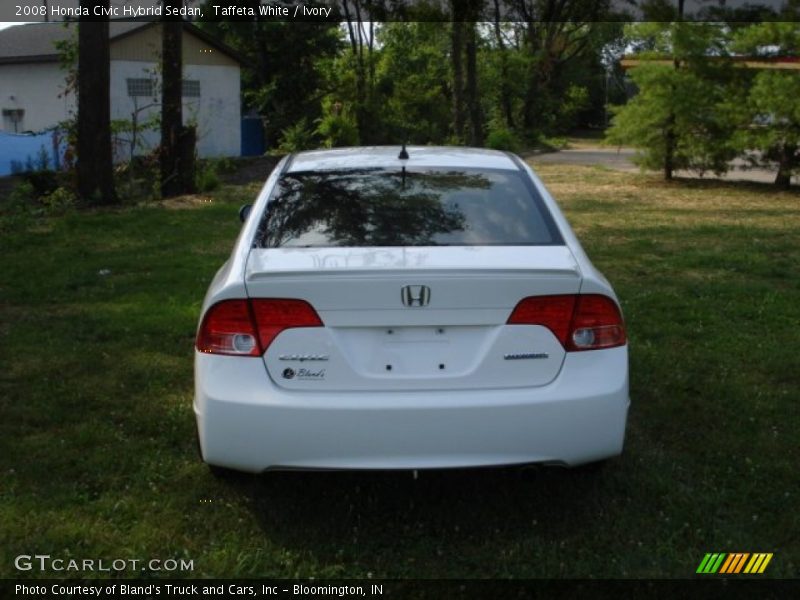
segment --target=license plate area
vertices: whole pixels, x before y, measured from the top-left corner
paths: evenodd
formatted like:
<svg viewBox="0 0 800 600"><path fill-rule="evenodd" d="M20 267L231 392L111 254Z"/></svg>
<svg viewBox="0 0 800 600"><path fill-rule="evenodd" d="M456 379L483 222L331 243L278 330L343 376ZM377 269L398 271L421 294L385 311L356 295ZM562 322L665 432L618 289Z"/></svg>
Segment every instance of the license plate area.
<svg viewBox="0 0 800 600"><path fill-rule="evenodd" d="M386 334L372 367L373 369L397 376L409 375L418 376L424 375L429 376L447 371L449 361L451 372L455 366L452 362L451 341L446 327L403 327L401 328L386 328Z"/></svg>
<svg viewBox="0 0 800 600"><path fill-rule="evenodd" d="M416 326L414 327L350 328L336 331L337 341L355 370L368 377L409 378L450 377L463 375L475 367L480 358L494 327L462 326Z"/></svg>

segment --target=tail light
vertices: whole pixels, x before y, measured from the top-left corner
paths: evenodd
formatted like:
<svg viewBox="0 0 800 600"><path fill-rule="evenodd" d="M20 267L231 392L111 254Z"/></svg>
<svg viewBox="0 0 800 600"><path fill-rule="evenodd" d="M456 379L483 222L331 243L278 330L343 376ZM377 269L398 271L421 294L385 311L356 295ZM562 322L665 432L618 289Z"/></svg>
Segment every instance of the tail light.
<svg viewBox="0 0 800 600"><path fill-rule="evenodd" d="M614 347L624 345L627 341L623 320L617 304L609 297L597 294L559 295L528 297L518 303L508 320L507 324L532 324L545 326L551 330L567 351L579 351Z"/></svg>
<svg viewBox="0 0 800 600"><path fill-rule="evenodd" d="M627 340L623 320L618 306L612 299L602 295L592 294L578 296L575 310L570 328L571 332L568 350L584 350L614 347L624 345Z"/></svg>
<svg viewBox="0 0 800 600"><path fill-rule="evenodd" d="M289 328L322 326L323 324L313 307L308 303L302 300L272 299L254 299L250 301L257 326L262 352L265 352L276 336L284 330Z"/></svg>
<svg viewBox="0 0 800 600"><path fill-rule="evenodd" d="M288 328L322 326L323 324L313 307L303 300L285 299L235 299L222 301L209 308L204 317L196 338L196 348L202 352L216 354L247 356L259 356L263 354L278 334Z"/></svg>

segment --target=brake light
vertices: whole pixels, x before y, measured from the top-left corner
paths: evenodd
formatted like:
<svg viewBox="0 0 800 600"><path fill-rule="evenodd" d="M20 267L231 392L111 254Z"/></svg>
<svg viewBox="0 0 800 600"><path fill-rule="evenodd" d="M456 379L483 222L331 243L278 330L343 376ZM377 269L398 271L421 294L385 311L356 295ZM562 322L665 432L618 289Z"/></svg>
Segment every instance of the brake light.
<svg viewBox="0 0 800 600"><path fill-rule="evenodd" d="M314 309L306 301L287 299L235 299L221 301L210 308L205 315L197 335L196 348L203 353L243 356L259 356L263 354L277 335L285 329L297 327L321 326L322 322Z"/></svg>
<svg viewBox="0 0 800 600"><path fill-rule="evenodd" d="M569 328L573 313L576 299L576 295L554 295L550 296L529 297L520 301L508 319L508 324L533 324L545 326L550 329L562 345L566 347L570 332Z"/></svg>
<svg viewBox="0 0 800 600"><path fill-rule="evenodd" d="M519 302L508 319L507 324L530 324L541 325L549 328L567 351L579 351L614 347L624 345L627 339L621 314L617 305L611 298L598 294L587 294L583 295L559 295L528 297Z"/></svg>
<svg viewBox="0 0 800 600"><path fill-rule="evenodd" d="M256 322L259 339L262 349L262 353L265 352L276 336L284 330L289 328L322 326L323 324L313 307L308 303L302 300L282 299L252 299L251 304Z"/></svg>
<svg viewBox="0 0 800 600"><path fill-rule="evenodd" d="M576 307L571 326L570 344L566 346L568 350L584 350L614 347L624 345L627 341L623 320L617 304L609 297L597 294L578 295Z"/></svg>

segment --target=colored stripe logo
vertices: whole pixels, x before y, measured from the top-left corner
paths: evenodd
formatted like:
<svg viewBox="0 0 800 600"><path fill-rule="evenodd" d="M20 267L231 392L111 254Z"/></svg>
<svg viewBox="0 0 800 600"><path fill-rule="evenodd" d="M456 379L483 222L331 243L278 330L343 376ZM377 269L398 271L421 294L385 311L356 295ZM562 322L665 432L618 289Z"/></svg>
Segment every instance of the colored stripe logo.
<svg viewBox="0 0 800 600"><path fill-rule="evenodd" d="M773 553L707 553L696 570L696 574L762 574L773 557Z"/></svg>

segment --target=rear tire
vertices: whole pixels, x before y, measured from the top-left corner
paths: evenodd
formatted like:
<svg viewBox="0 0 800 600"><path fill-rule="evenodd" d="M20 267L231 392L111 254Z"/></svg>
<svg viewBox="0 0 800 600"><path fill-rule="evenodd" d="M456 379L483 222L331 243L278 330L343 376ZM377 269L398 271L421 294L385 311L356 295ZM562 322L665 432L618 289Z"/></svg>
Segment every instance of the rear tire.
<svg viewBox="0 0 800 600"><path fill-rule="evenodd" d="M207 464L208 469L211 474L215 479L222 480L230 480L234 478L238 477L242 474L235 470L215 465Z"/></svg>
<svg viewBox="0 0 800 600"><path fill-rule="evenodd" d="M592 474L599 474L603 472L610 463L612 459L607 458L575 466L574 470L581 473Z"/></svg>

